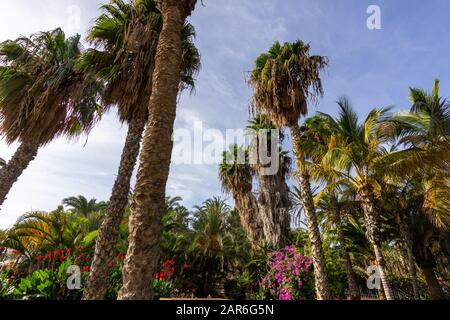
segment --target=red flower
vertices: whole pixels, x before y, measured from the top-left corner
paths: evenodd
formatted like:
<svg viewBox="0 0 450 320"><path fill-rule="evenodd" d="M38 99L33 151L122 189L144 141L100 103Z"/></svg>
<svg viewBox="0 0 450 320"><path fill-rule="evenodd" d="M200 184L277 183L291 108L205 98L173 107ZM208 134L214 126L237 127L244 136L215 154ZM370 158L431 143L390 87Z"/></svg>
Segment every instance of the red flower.
<svg viewBox="0 0 450 320"><path fill-rule="evenodd" d="M159 281L160 274L157 272L155 277L157 281L158 279Z"/></svg>
<svg viewBox="0 0 450 320"><path fill-rule="evenodd" d="M37 260L40 262L41 262L46 258L44 256L40 255L41 256L37 256Z"/></svg>
<svg viewBox="0 0 450 320"><path fill-rule="evenodd" d="M63 255L63 251L61 249L57 249L55 252L55 256L62 256Z"/></svg>
<svg viewBox="0 0 450 320"><path fill-rule="evenodd" d="M63 262L66 260L66 256L62 255L60 257L60 261Z"/></svg>
<svg viewBox="0 0 450 320"><path fill-rule="evenodd" d="M84 271L82 272L88 273L90 271L90 267L88 266L84 266L82 270Z"/></svg>
<svg viewBox="0 0 450 320"><path fill-rule="evenodd" d="M52 261L54 258L54 256L52 252L50 251L48 251L46 257L49 261Z"/></svg>
<svg viewBox="0 0 450 320"><path fill-rule="evenodd" d="M68 248L66 251L67 254L70 255L71 255L73 251L72 248Z"/></svg>
<svg viewBox="0 0 450 320"><path fill-rule="evenodd" d="M171 266L175 265L175 261L173 260L167 260L164 264L164 266Z"/></svg>
<svg viewBox="0 0 450 320"><path fill-rule="evenodd" d="M117 259L120 260L124 260L125 257L123 253L119 253L117 256Z"/></svg>

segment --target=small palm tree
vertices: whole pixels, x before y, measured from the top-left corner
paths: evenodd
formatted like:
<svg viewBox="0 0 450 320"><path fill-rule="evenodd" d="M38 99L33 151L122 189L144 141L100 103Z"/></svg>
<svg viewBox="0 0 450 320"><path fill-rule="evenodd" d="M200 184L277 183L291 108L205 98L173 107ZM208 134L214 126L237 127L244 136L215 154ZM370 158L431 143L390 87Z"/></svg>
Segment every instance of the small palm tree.
<svg viewBox="0 0 450 320"><path fill-rule="evenodd" d="M316 294L319 299L326 299L330 298L328 283L325 270L325 260L320 233L314 206L308 170L304 165L304 154L299 145L300 135L299 121L301 116L306 115L308 110L308 100L315 100L323 94L322 82L319 74L327 65L329 60L325 57L310 55L310 46L301 41L281 45L278 41L274 44L268 52L261 55L257 58L255 67L250 77L250 84L254 90L254 101L253 108L268 115L276 126L289 128L291 132L297 168L297 174L299 178L301 195L312 247L312 255L316 284Z"/></svg>
<svg viewBox="0 0 450 320"><path fill-rule="evenodd" d="M80 36L67 38L61 29L56 29L52 31L35 34L29 38L23 37L13 40L9 40L0 44L0 132L5 138L7 143L20 142L19 147L10 161L0 169L0 206L5 201L6 197L12 186L35 157L40 147L49 143L54 139L63 135L73 138L89 131L98 119L100 109L98 103L98 95L102 88L101 84L91 77L75 71L74 66L81 53Z"/></svg>
<svg viewBox="0 0 450 320"><path fill-rule="evenodd" d="M80 195L77 197L71 197L63 199L62 203L66 206L72 211L87 218L92 214L99 211L106 209L107 205L104 201L99 202L95 199L88 200L85 196Z"/></svg>
<svg viewBox="0 0 450 320"><path fill-rule="evenodd" d="M222 162L219 167L219 178L222 184L222 188L225 193L231 193L240 216L242 225L250 241L255 245L262 241L264 238L263 226L259 212L257 201L252 191L253 187L253 170L249 164L248 151L242 147L235 145L231 145L229 150L224 152Z"/></svg>

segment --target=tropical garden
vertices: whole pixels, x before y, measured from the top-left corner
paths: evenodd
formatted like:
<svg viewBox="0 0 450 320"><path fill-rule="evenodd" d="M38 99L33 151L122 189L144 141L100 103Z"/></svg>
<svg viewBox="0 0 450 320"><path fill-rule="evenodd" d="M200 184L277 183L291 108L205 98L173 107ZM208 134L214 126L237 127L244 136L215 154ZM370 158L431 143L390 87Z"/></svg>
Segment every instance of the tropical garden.
<svg viewBox="0 0 450 320"><path fill-rule="evenodd" d="M301 40L275 44L256 59L247 81L254 95L249 107L251 116L246 129L254 145L272 144L270 131L280 132L274 154L280 165L276 173L269 175L262 161L251 161L251 146L230 145L216 171L224 192L192 209L185 208L182 198L166 193L173 147L173 136L179 92L194 89L202 58L195 44L195 29L187 20L199 0L112 0L102 6L86 37L89 47L83 49L81 36L67 36L62 29L41 32L0 43L0 135L8 144L19 143L12 159L0 161L0 207L42 147L61 137L74 139L87 134L101 121L104 113L113 109L128 129L122 152L110 198L103 201L80 195L61 199L61 205L50 212L25 212L10 229L0 231L0 299L139 300L179 298L214 298L264 300L358 300L365 299L406 300L449 299L450 292L450 103L441 92L438 79L427 88L404 88L410 99L410 108L396 112L389 108L375 108L362 118L348 96L342 96L333 107L336 115L317 112L308 118L308 113L324 94L321 78L329 63L328 57L312 54L311 45ZM136 185L130 185L136 168ZM367 272L372 266L376 276Z"/></svg>

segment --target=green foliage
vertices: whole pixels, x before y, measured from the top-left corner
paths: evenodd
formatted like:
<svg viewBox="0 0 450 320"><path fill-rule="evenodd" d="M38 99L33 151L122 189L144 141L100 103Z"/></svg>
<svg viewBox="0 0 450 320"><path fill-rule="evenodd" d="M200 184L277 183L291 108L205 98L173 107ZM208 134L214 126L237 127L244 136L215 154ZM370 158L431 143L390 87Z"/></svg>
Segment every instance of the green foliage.
<svg viewBox="0 0 450 320"><path fill-rule="evenodd" d="M24 300L35 300L39 299L54 300L79 300L82 295L82 290L69 290L67 287L67 280L68 276L67 271L68 267L73 263L69 260L67 260L54 270L48 269L36 270L27 277L20 280L14 291L14 295L15 299Z"/></svg>

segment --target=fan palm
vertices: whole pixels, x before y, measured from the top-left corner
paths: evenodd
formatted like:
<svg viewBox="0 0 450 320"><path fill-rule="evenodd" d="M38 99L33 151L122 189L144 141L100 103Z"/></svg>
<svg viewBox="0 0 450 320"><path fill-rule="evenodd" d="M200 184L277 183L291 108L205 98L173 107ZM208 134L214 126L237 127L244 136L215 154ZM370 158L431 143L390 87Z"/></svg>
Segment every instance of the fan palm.
<svg viewBox="0 0 450 320"><path fill-rule="evenodd" d="M86 51L78 64L78 68L86 72L92 72L103 80L106 84L103 100L106 106L117 105L120 121L128 123L128 132L123 150L118 174L113 188L109 206L96 243L96 250L90 272L88 283L84 292L84 299L100 299L104 297L108 284L107 280L111 269L110 265L116 251L116 243L125 208L128 203L128 195L130 188L131 177L136 164L143 132L149 115L149 101L152 90L152 78L155 66L155 56L158 40L162 25L162 17L155 0L136 0L126 3L121 0L113 0L108 4L102 6L102 13L96 20L88 35L88 40L98 48ZM191 25L185 23L182 33L182 63L180 89L193 88L194 82L193 77L200 67L199 54L192 41L195 31Z"/></svg>
<svg viewBox="0 0 450 320"><path fill-rule="evenodd" d="M91 77L74 70L74 64L81 54L80 35L67 38L62 30L58 28L52 31L35 34L29 38L23 37L13 40L9 40L0 44L0 133L5 137L7 144L19 141L20 145L10 161L0 169L0 205L3 203L12 186L35 157L40 147L63 135L74 138L90 130L98 119L100 109L97 103L98 95L102 88L101 84Z"/></svg>
<svg viewBox="0 0 450 320"><path fill-rule="evenodd" d="M264 240L263 223L259 214L258 203L252 191L253 185L253 170L249 164L248 151L245 149L236 145L232 145L229 149L223 153L223 160L219 167L219 178L222 184L222 188L225 193L231 193L235 202L236 207L240 216L241 223L250 241L255 245Z"/></svg>
<svg viewBox="0 0 450 320"><path fill-rule="evenodd" d="M150 114L142 145L139 167L133 201L131 208L129 246L123 272L123 286L119 293L119 299L123 300L136 299L151 299L153 295L151 285L153 277L157 270L162 229L162 221L164 210L166 185L169 174L171 158L173 147L172 135L176 114L177 98L180 88L181 72L183 65L183 54L182 31L185 21L194 9L197 2L196 0L160 0L159 2L163 22L155 57L155 66L152 83L152 92L149 104L152 110Z"/></svg>
<svg viewBox="0 0 450 320"><path fill-rule="evenodd" d="M275 125L289 128L292 138L304 210L308 226L312 249L312 257L316 282L316 294L319 299L326 299L330 297L325 270L325 261L321 238L314 206L308 170L303 164L304 156L299 144L300 136L299 120L302 115L306 115L308 108L307 104L308 99L314 101L323 94L322 82L319 74L327 65L329 60L325 57L310 55L310 46L301 41L282 44L276 42L270 50L257 58L255 68L251 74L249 81L254 90L254 108L259 111L268 115Z"/></svg>

